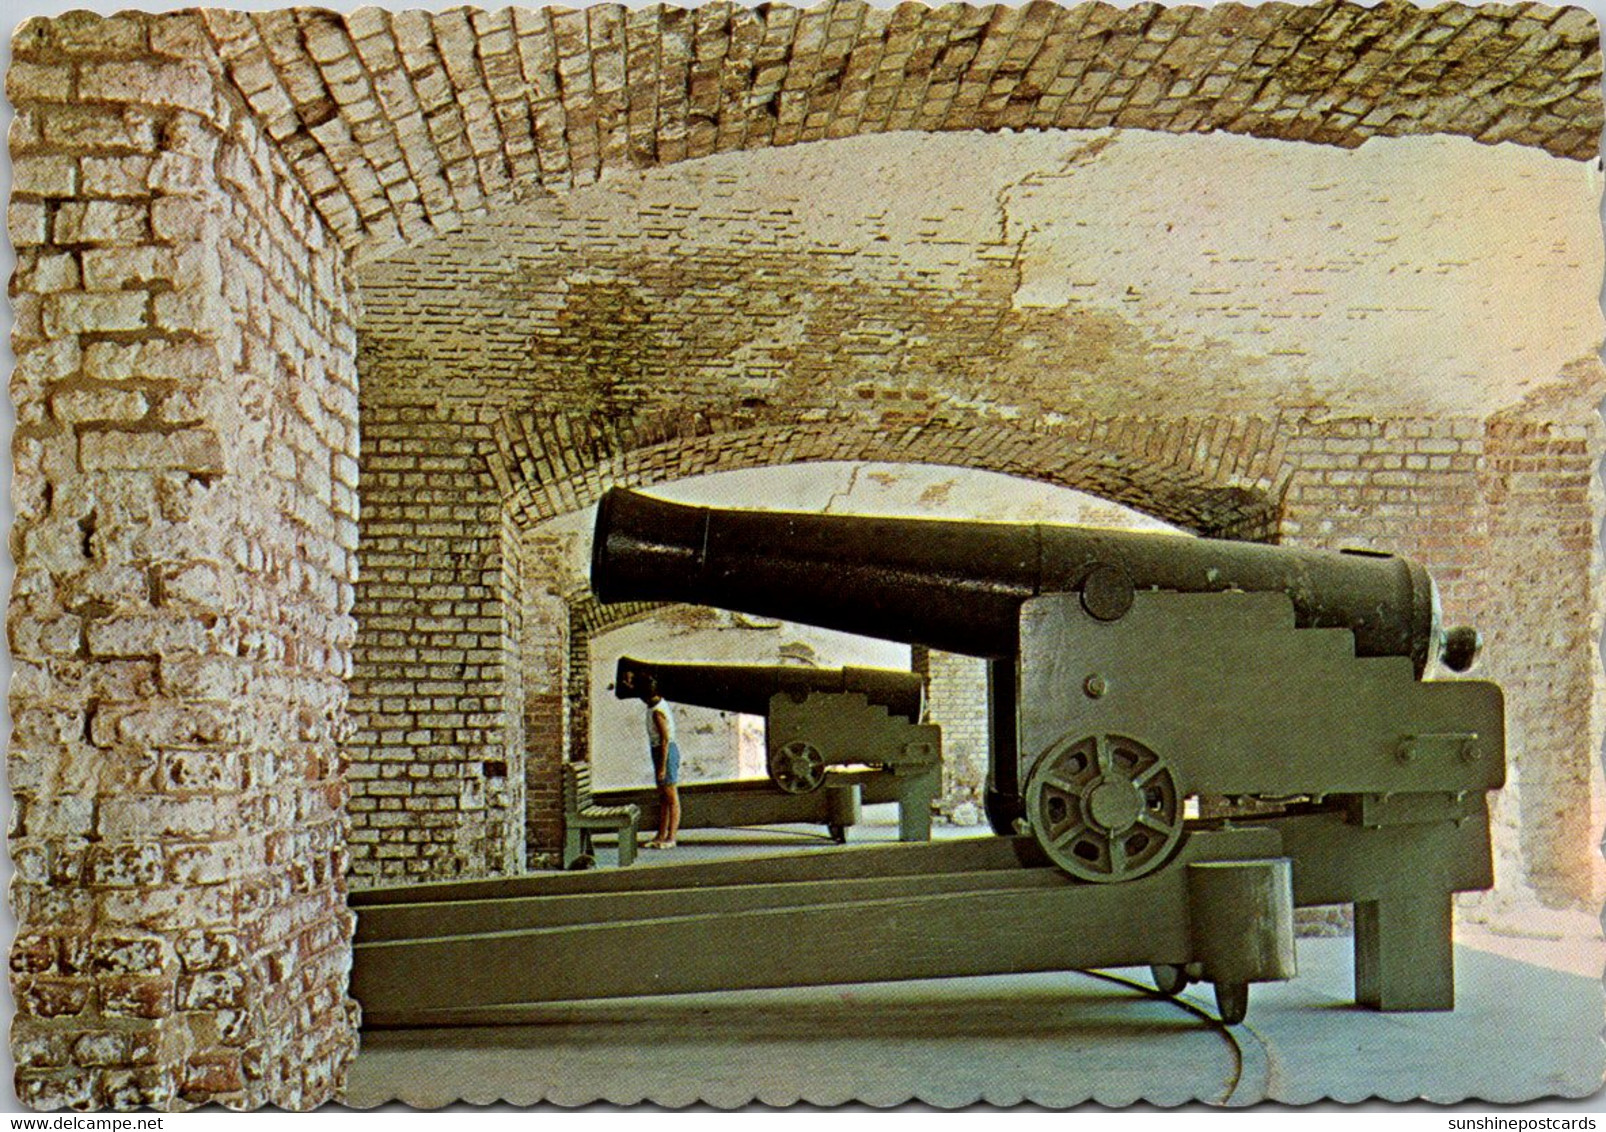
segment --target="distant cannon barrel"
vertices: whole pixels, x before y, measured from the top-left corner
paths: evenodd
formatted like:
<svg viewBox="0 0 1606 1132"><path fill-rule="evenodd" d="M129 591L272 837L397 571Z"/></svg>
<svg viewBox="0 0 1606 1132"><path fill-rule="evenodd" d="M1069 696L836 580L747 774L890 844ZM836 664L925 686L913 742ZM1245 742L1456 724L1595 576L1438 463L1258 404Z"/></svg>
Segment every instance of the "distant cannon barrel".
<svg viewBox="0 0 1606 1132"><path fill-rule="evenodd" d="M924 703L924 683L921 675L906 671L850 667L819 669L788 666L657 663L622 656L617 663L614 690L619 699L635 696L643 678L651 676L661 697L674 703L755 715L767 715L772 697L784 692L800 700L811 692L856 693L914 724L921 721Z"/></svg>
<svg viewBox="0 0 1606 1132"><path fill-rule="evenodd" d="M593 589L603 602L659 600L702 604L981 657L1008 657L1018 649L1018 616L1022 602L1039 594L1079 592L1087 612L1102 620L1117 620L1137 589L1206 593L1232 590L1286 593L1301 628L1347 628L1354 632L1357 656L1409 656L1419 677L1432 656L1463 670L1476 652L1467 630L1450 635L1451 648L1438 622L1437 593L1425 569L1408 559L1378 552L1309 550L1234 541L1061 525L916 519L720 509L677 504L614 487L599 502L590 570Z"/></svg>

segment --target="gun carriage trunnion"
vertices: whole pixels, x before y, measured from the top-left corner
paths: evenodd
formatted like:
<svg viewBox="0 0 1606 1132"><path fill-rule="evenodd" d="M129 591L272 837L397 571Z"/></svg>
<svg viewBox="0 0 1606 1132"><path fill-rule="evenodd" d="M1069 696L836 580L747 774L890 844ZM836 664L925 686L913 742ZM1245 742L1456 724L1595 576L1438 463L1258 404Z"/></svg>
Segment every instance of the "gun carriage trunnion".
<svg viewBox="0 0 1606 1132"><path fill-rule="evenodd" d="M1434 665L1465 672L1477 653L1476 633L1441 628L1435 588L1423 567L1398 557L1070 527L723 510L679 505L614 488L598 508L591 584L602 601L689 601L982 657L990 661L991 744L987 806L997 839L839 850L792 859L669 866L640 879L561 877L368 893L361 899L355 991L376 1021L472 1019L555 998L1147 964L1168 994L1197 979L1213 982L1224 1021L1243 1018L1249 983L1294 976L1293 907L1354 904L1356 1002L1386 1011L1453 1008L1452 894L1493 884L1486 793L1504 784L1504 721L1500 688L1486 681L1426 679ZM419 962L462 962L468 946L494 946L508 978L452 979L425 994L407 989ZM618 953L630 975L597 967L577 986L527 974L572 951L581 908L592 958ZM1204 794L1277 802L1272 813L1236 819L1185 819L1186 799ZM409 939L426 922L436 939ZM438 927L449 908L460 926Z"/></svg>

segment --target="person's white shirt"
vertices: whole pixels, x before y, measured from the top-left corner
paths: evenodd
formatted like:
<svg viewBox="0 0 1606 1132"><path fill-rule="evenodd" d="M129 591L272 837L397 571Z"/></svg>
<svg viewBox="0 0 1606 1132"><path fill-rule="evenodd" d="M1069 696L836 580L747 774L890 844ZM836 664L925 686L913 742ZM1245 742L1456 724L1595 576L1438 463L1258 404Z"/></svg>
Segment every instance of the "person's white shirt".
<svg viewBox="0 0 1606 1132"><path fill-rule="evenodd" d="M658 742L659 732L655 724L655 717L662 717L664 721L663 733L667 738L667 742L672 743L676 742L676 731L675 718L667 702L660 698L656 704L649 704L645 719L646 736L650 748Z"/></svg>

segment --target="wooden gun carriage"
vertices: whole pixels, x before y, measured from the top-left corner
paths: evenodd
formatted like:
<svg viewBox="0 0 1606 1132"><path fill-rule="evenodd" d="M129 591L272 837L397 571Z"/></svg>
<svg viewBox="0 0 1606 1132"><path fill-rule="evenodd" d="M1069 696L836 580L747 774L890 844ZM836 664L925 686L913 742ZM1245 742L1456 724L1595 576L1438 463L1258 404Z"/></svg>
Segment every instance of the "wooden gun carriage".
<svg viewBox="0 0 1606 1132"><path fill-rule="evenodd" d="M571 997L1147 964L1168 993L1195 979L1212 982L1224 1021L1243 1019L1250 983L1294 977L1293 907L1352 903L1356 1002L1386 1011L1454 1008L1453 894L1493 884L1487 794L1505 782L1502 693L1490 682L1426 677L1471 666L1477 634L1441 627L1435 587L1422 567L1398 557L1070 527L739 511L676 505L615 488L599 506L592 561L592 586L602 600L700 603L987 658L992 737L987 804L996 839L841 850L796 859L674 866L640 879L528 881L517 890L372 893L353 984L374 1017L462 1018L507 1011L560 993L538 978L460 983L408 1000L408 971L471 947L463 937L405 940L395 906L468 901L505 930L495 940L523 971L542 967L576 944L551 915L587 915L590 944L637 956L666 947L661 963L588 979ZM1264 817L1188 819L1188 798L1224 795L1277 803ZM695 956L696 936L712 931L731 944L718 958Z"/></svg>

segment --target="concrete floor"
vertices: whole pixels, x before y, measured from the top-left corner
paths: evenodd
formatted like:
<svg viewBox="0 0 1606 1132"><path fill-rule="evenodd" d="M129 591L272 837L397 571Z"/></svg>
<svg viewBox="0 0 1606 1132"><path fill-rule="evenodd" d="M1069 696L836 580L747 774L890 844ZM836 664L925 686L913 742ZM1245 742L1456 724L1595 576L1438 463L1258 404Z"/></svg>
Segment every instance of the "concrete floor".
<svg viewBox="0 0 1606 1132"><path fill-rule="evenodd" d="M1301 939L1298 979L1254 987L1246 1025L1220 1027L1209 987L1190 988L1177 1003L1146 993L1146 972L1061 973L707 994L558 1005L542 1010L535 1025L368 1032L348 1079L346 1103L364 1109L396 1101L426 1109L464 1102L577 1105L595 1101L716 1106L919 1102L945 1108L971 1104L1122 1105L1145 1099L1161 1105L1384 1100L1524 1102L1597 1096L1606 1070L1606 1050L1599 1037L1606 1011L1600 980L1566 969L1597 948L1572 948L1573 962L1526 961L1507 941L1495 951L1457 945L1457 1010L1448 1013L1382 1014L1353 1007L1349 938ZM642 865L830 844L811 829L690 832L675 851L641 854ZM877 807L849 841L889 840L895 833ZM1565 1107L1604 1107L1583 1099Z"/></svg>

